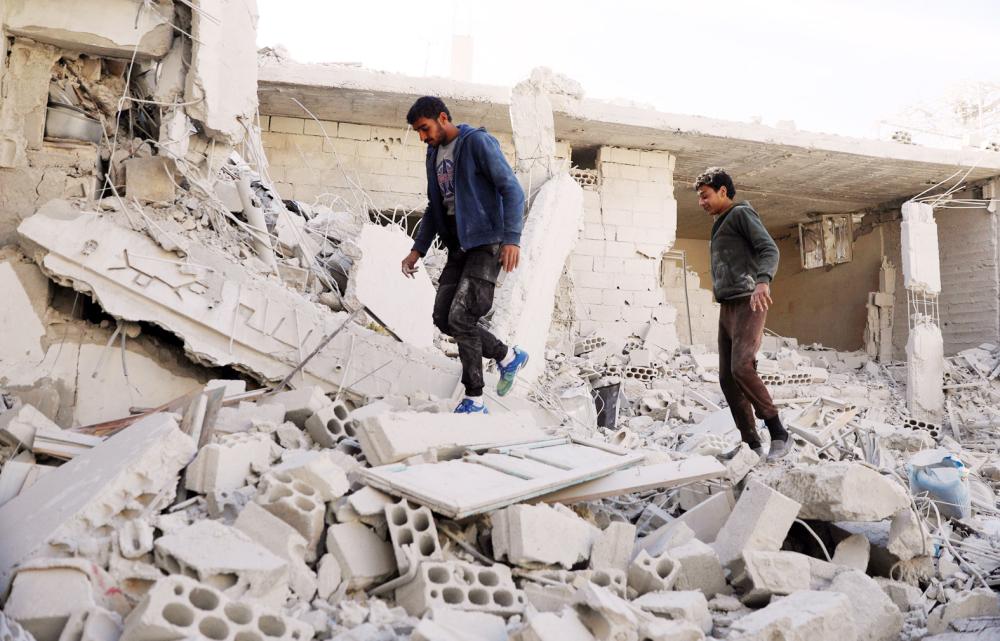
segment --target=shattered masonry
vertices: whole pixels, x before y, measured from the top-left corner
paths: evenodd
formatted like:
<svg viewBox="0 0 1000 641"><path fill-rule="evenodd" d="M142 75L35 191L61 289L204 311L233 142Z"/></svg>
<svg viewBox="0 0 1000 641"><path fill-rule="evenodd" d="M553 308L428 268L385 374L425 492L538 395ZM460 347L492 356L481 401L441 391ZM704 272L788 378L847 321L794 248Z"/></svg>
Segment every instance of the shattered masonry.
<svg viewBox="0 0 1000 641"><path fill-rule="evenodd" d="M580 84L541 67L511 90L429 78L407 78L350 66L298 64L273 48L257 52L255 0L103 0L78 6L46 0L0 0L0 299L0 638L26 640L308 639L765 641L968 640L992 638L1000 627L1000 520L997 515L1000 346L1000 236L995 219L1000 153L956 153L681 116L587 99ZM434 249L413 281L397 271L425 201L424 146L398 121L413 97L439 93L460 120L489 127L529 196L520 266L498 288L490 329L534 355L511 395L489 399L492 415L462 418L449 412L460 389L456 345L434 329L429 312L445 253ZM755 177L753 194L784 256L758 368L798 445L786 461L768 465L743 446L720 393L704 214L694 208L689 177L716 163ZM827 269L799 269L798 224L849 220L848 232L817 251L851 249ZM957 167L967 181L920 193Z"/></svg>

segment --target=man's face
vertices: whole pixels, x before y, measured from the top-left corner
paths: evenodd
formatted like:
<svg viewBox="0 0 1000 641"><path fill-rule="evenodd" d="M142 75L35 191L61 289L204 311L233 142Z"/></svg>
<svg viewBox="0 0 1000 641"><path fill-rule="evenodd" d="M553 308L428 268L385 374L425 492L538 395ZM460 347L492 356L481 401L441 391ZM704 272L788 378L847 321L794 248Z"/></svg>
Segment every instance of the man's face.
<svg viewBox="0 0 1000 641"><path fill-rule="evenodd" d="M726 209L729 204L727 194L727 189L724 185L717 190L708 185L702 185L697 189L699 206L709 214L714 215L721 213Z"/></svg>
<svg viewBox="0 0 1000 641"><path fill-rule="evenodd" d="M447 116L442 112L437 119L432 119L424 117L419 118L413 123L412 127L419 135L422 142L432 147L437 147L445 142L444 122L447 122Z"/></svg>

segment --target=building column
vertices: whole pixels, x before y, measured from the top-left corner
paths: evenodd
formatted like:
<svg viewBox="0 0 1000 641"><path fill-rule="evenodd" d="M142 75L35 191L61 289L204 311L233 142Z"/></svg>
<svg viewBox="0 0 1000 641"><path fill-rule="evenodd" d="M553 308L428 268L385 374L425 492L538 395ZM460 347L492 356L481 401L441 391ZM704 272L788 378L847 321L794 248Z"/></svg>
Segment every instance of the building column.
<svg viewBox="0 0 1000 641"><path fill-rule="evenodd" d="M928 204L909 201L902 206L903 221L901 225L902 263L904 286L907 296L907 311L909 334L906 348L907 358L907 406L912 418L940 423L944 410L943 374L944 370L943 339L941 334L938 302L941 286L937 226L934 220L933 208Z"/></svg>

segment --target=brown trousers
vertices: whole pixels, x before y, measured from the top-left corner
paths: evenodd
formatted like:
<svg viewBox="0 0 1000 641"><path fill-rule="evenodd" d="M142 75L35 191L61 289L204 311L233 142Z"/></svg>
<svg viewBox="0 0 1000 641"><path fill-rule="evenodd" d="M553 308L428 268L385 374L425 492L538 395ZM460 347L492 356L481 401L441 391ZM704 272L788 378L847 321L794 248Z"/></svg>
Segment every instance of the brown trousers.
<svg viewBox="0 0 1000 641"><path fill-rule="evenodd" d="M757 372L756 355L760 347L766 316L766 310L751 311L749 296L721 302L718 339L720 385L742 439L751 447L761 446L754 415L763 420L779 415L768 391Z"/></svg>

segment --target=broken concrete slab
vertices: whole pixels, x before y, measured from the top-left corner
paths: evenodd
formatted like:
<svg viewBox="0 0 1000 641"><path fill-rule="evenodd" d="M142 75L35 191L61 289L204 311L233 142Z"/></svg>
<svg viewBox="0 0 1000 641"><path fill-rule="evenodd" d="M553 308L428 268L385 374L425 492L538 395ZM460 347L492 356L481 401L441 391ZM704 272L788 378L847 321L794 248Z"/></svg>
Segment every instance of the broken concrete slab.
<svg viewBox="0 0 1000 641"><path fill-rule="evenodd" d="M906 347L906 395L907 407L912 418L921 421L940 423L943 416L945 400L943 388L944 382L944 344L940 328L927 318L919 318L909 332Z"/></svg>
<svg viewBox="0 0 1000 641"><path fill-rule="evenodd" d="M445 607L433 607L419 623L410 637L412 641L508 641L508 635L504 619L498 616L481 612L466 612Z"/></svg>
<svg viewBox="0 0 1000 641"><path fill-rule="evenodd" d="M257 504L249 503L242 510L232 526L245 534L251 539L285 561L288 565L290 586L299 598L310 600L317 589L317 577L305 562L307 554L307 541L292 527Z"/></svg>
<svg viewBox="0 0 1000 641"><path fill-rule="evenodd" d="M530 354L540 356L544 353L551 323L557 287L565 265L579 235L576 231L582 228L584 216L583 189L567 172L560 172L546 181L533 201L522 232L519 269L506 275L503 287L498 290L491 324L494 332L512 345L516 344L522 347ZM529 384L544 370L544 358L532 357L519 374Z"/></svg>
<svg viewBox="0 0 1000 641"><path fill-rule="evenodd" d="M202 520L174 533L158 538L155 543L155 556L157 565L171 574L195 575L200 582L217 588L230 598L279 608L287 597L289 572L286 560L274 554L240 530L212 520Z"/></svg>
<svg viewBox="0 0 1000 641"><path fill-rule="evenodd" d="M173 37L173 29L170 23L174 10L173 0L160 0L155 5L138 11L134 3L127 0L104 0L100 11L86 12L67 11L65 6L57 2L30 0L11 0L7 2L4 26L7 33L29 38L67 49L96 55L129 59L134 55L140 59L158 58L168 53Z"/></svg>
<svg viewBox="0 0 1000 641"><path fill-rule="evenodd" d="M192 41L191 64L186 78L185 93L186 112L191 118L200 122L209 136L229 145L235 145L243 140L255 119L258 103L257 94L256 36L258 16L255 0L200 0L199 11L193 11L191 17Z"/></svg>
<svg viewBox="0 0 1000 641"><path fill-rule="evenodd" d="M994 591L984 588L978 588L961 592L947 603L940 605L930 612L927 622L927 629L930 634L939 634L947 631L950 622L960 619L983 616L995 616L1000 615L1000 599Z"/></svg>
<svg viewBox="0 0 1000 641"><path fill-rule="evenodd" d="M468 416L449 413L387 412L364 418L357 425L357 436L366 458L372 466L388 465L431 450L442 457L460 453L464 448L475 445L500 445L520 443L546 438L546 434L537 428L532 417L526 413L514 413L499 415L482 415Z"/></svg>
<svg viewBox="0 0 1000 641"><path fill-rule="evenodd" d="M221 490L234 490L246 484L248 475L254 470L265 470L272 460L273 441L269 435L261 433L237 433L220 437L216 442L202 447L186 471L185 486L188 490L205 494Z"/></svg>
<svg viewBox="0 0 1000 641"><path fill-rule="evenodd" d="M0 548L0 592L8 586L14 565L39 555L58 555L60 550L73 550L94 537L93 528L114 528L133 517L136 512L156 512L172 502L177 474L193 457L196 447L189 437L178 430L174 417L166 414L153 414L139 421L87 452L38 479L35 484L0 508L0 540L5 542Z"/></svg>
<svg viewBox="0 0 1000 641"><path fill-rule="evenodd" d="M685 620L697 625L708 635L713 629L713 620L708 608L706 596L701 591L664 591L647 593L634 600L632 604L647 612L673 620Z"/></svg>
<svg viewBox="0 0 1000 641"><path fill-rule="evenodd" d="M5 312L0 318L0 334L8 338L0 343L0 380L13 368L40 363L45 355L41 340L47 335L43 320L49 295L48 279L32 264L23 262L23 258L3 252L0 256L0 300L5 301Z"/></svg>
<svg viewBox="0 0 1000 641"><path fill-rule="evenodd" d="M778 551L801 508L799 503L755 480L750 480L712 546L718 554L721 562L726 565L741 557L745 551Z"/></svg>
<svg viewBox="0 0 1000 641"><path fill-rule="evenodd" d="M908 492L897 482L860 463L848 462L826 462L819 465L799 466L764 475L761 481L786 496L802 504L800 518L828 521L879 521L890 517L900 510L909 506Z"/></svg>
<svg viewBox="0 0 1000 641"><path fill-rule="evenodd" d="M890 525L886 547L887 551L902 560L908 560L916 556L925 556L931 554L934 549L934 544L929 532L923 527L911 508L907 507L893 515Z"/></svg>
<svg viewBox="0 0 1000 641"><path fill-rule="evenodd" d="M534 505L513 505L491 514L493 551L494 558L527 567L539 565L560 565L567 569L589 559L592 547L601 532L564 506Z"/></svg>
<svg viewBox="0 0 1000 641"><path fill-rule="evenodd" d="M734 622L727 637L728 641L769 641L775 639L786 641L858 641L857 630L851 615L851 602L845 595L835 592L806 591L798 592L775 602Z"/></svg>
<svg viewBox="0 0 1000 641"><path fill-rule="evenodd" d="M665 489L697 481L723 477L728 469L711 456L694 456L682 460L638 466L570 487L542 497L540 500L550 503L557 502L567 504L592 500L653 489Z"/></svg>
<svg viewBox="0 0 1000 641"><path fill-rule="evenodd" d="M432 315L435 296L434 287L426 270L421 270L408 277L398 269L400 256L405 256L413 246L413 240L399 225L385 225L365 224L355 242L361 255L352 268L346 296L350 299L352 295L382 323L403 341L417 347L433 347L434 330Z"/></svg>
<svg viewBox="0 0 1000 641"><path fill-rule="evenodd" d="M839 592L847 596L851 604L851 614L857 629L859 641L893 641L899 638L903 627L903 617L899 609L874 580L861 571L853 570L837 574L829 589L834 592Z"/></svg>
<svg viewBox="0 0 1000 641"><path fill-rule="evenodd" d="M366 484L431 508L434 512L453 518L462 518L521 502L588 480L636 465L643 458L642 454L601 443L573 438L551 438L522 444L495 448L480 454L466 453L462 460L451 460L428 464L405 465L397 464L364 469L360 473Z"/></svg>
<svg viewBox="0 0 1000 641"><path fill-rule="evenodd" d="M45 273L58 282L92 294L108 314L128 320L152 322L180 336L193 359L206 364L235 367L265 380L280 380L348 318L319 305L305 304L300 296L277 283L250 275L242 266L227 261L197 245L191 244L185 257L165 251L145 235L122 228L103 216L77 211L66 201L51 201L19 226L21 238ZM301 385L316 384L333 391L340 385L351 385L350 393L362 396L385 396L419 391L440 397L449 397L459 377L459 365L443 355L411 347L350 323L302 369ZM352 348L354 361L375 364L370 372L344 372L341 363Z"/></svg>
<svg viewBox="0 0 1000 641"><path fill-rule="evenodd" d="M240 600L231 600L219 590L185 576L173 575L160 579L127 618L120 641L150 641L156 639L210 638L220 640L234 638L246 639L259 638L262 633L276 641L300 641L313 638L314 631L312 627L296 618L284 616L275 610L271 610Z"/></svg>
<svg viewBox="0 0 1000 641"><path fill-rule="evenodd" d="M530 610L525 614L525 626L511 635L511 641L595 641L594 637L582 622L576 612L567 606L558 612L534 612Z"/></svg>
<svg viewBox="0 0 1000 641"><path fill-rule="evenodd" d="M396 566L392 546L387 542L379 538L372 529L359 522L333 524L328 528L326 542L327 551L333 555L339 565L348 590L364 589L386 579L396 571Z"/></svg>
<svg viewBox="0 0 1000 641"><path fill-rule="evenodd" d="M808 557L794 552L770 551L757 551L744 551L741 561L736 563L732 581L734 586L744 593L740 601L751 607L760 607L767 604L774 595L787 595L797 591L810 589L811 573Z"/></svg>

